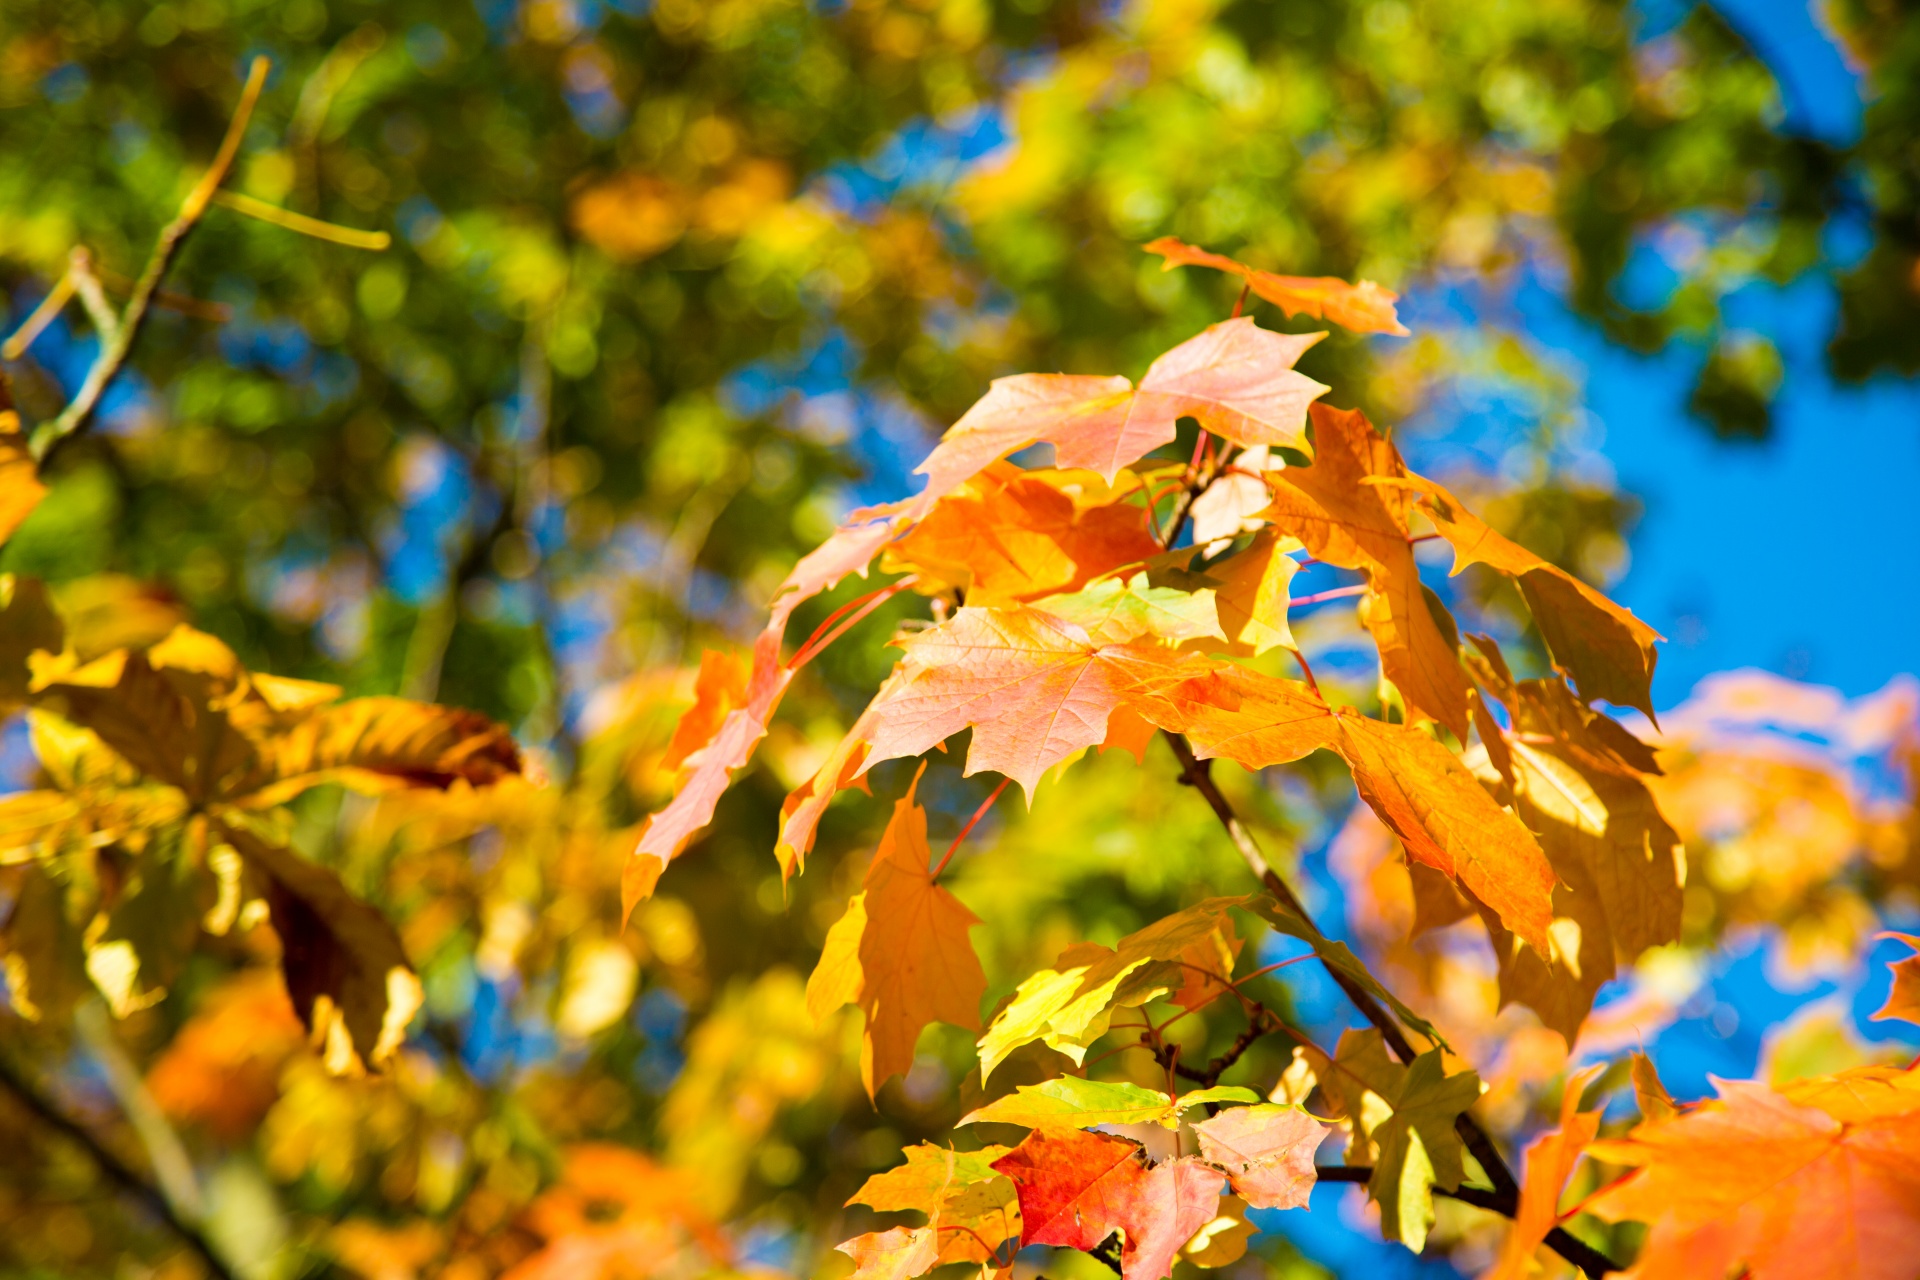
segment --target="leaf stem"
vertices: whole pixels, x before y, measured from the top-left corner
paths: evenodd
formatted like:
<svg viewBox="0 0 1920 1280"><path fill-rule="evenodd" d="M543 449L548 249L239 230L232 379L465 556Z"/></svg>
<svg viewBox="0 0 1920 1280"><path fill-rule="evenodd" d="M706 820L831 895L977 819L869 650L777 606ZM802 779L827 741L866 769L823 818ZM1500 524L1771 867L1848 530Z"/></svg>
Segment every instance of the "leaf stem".
<svg viewBox="0 0 1920 1280"><path fill-rule="evenodd" d="M843 606L820 625L787 663L789 671L797 671L822 652L850 629L898 592L912 585L916 580L915 575L909 575ZM838 618L850 610L854 611L829 632L827 628Z"/></svg>
<svg viewBox="0 0 1920 1280"><path fill-rule="evenodd" d="M930 878L936 880L948 865L960 845L991 808L1010 783L1011 778L1003 777L1001 781L976 810L948 847L939 863L933 870Z"/></svg>

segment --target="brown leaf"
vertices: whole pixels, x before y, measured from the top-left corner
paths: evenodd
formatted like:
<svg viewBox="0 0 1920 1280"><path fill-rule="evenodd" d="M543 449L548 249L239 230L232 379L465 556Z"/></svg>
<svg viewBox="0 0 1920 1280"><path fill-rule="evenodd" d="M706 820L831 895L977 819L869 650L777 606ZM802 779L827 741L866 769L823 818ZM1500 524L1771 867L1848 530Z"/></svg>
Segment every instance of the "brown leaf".
<svg viewBox="0 0 1920 1280"><path fill-rule="evenodd" d="M402 1043L407 1027L423 1002L423 991L391 923L377 910L353 896L332 871L258 837L240 827L221 824L222 833L266 883L265 897L282 949L281 964L294 1007L322 1052L328 1068L336 1073L354 1070L361 1064L381 1069Z"/></svg>
<svg viewBox="0 0 1920 1280"><path fill-rule="evenodd" d="M1913 949L1914 953L1890 964L1892 983L1888 998L1872 1016L1874 1020L1900 1019L1913 1023L1920 1023L1920 936L1895 932L1890 932L1879 936L1896 939Z"/></svg>

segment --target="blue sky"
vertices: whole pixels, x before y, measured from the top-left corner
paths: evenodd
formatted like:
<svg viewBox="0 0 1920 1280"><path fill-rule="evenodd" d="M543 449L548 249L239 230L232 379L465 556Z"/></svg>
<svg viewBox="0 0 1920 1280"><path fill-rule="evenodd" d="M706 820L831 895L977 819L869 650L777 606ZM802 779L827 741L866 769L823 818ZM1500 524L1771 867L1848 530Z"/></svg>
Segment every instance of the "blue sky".
<svg viewBox="0 0 1920 1280"><path fill-rule="evenodd" d="M1583 367L1587 403L1606 431L1602 448L1624 489L1645 503L1646 515L1631 537L1632 567L1612 592L1669 637L1656 679L1656 704L1670 707L1712 671L1751 665L1862 695L1920 662L1920 557L1911 520L1920 486L1920 384L1886 377L1858 387L1837 385L1824 368L1823 347L1833 330L1836 301L1830 280L1816 274L1783 288L1757 283L1730 297L1725 308L1730 325L1771 337L1787 367L1771 439L1763 444L1720 442L1685 412L1685 400L1704 352L1680 344L1651 359L1609 344L1544 289L1523 290L1518 305L1532 339ZM1782 128L1843 143L1858 136L1863 103L1860 84L1803 0L1720 0L1719 7L1779 77L1787 115ZM1687 6L1652 0L1642 5L1650 34L1676 22ZM1826 246L1833 265L1845 265L1862 247L1845 227Z"/></svg>

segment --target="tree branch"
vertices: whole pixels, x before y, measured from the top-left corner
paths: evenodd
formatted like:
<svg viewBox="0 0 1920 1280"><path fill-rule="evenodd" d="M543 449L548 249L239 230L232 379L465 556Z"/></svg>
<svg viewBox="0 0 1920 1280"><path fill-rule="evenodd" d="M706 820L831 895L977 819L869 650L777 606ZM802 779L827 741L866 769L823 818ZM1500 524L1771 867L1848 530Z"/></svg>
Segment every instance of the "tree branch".
<svg viewBox="0 0 1920 1280"><path fill-rule="evenodd" d="M1182 769L1181 781L1195 788L1209 803L1244 859L1269 892L1310 924L1311 918L1302 902L1266 861L1253 836L1210 776L1209 762L1200 762L1183 736L1169 732L1165 735ZM1519 1189L1514 1175L1484 1129L1470 1113L1462 1113L1456 1120L1456 1131L1487 1175L1503 1209L1497 1210L1511 1215L1518 1202ZM1326 971L1367 1021L1380 1030L1384 1041L1401 1062L1410 1062L1417 1054L1396 1021L1370 994L1330 965Z"/></svg>
<svg viewBox="0 0 1920 1280"><path fill-rule="evenodd" d="M1596 1249L1556 1226L1546 1237L1544 1243L1590 1277L1601 1277L1620 1268ZM1516 1207L1505 1204L1495 1191L1465 1185L1451 1190L1434 1184L1432 1193L1512 1218ZM1366 1184L1372 1179L1373 1168L1361 1166L1316 1166L1317 1181L1331 1183Z"/></svg>
<svg viewBox="0 0 1920 1280"><path fill-rule="evenodd" d="M205 1236L196 1227L180 1217L164 1195L100 1142L89 1130L70 1117L19 1072L8 1058L0 1055L0 1083L13 1093L23 1106L48 1126L84 1149L106 1177L147 1206L196 1255L214 1280L236 1280L234 1273Z"/></svg>
<svg viewBox="0 0 1920 1280"><path fill-rule="evenodd" d="M77 395L56 418L39 426L32 434L29 451L41 465L62 442L86 428L104 394L120 370L138 336L159 287L174 258L200 220L232 164L264 84L269 63L265 57L254 58L241 98L211 166L185 199L174 219L165 226L126 306L113 327L100 333L101 347Z"/></svg>

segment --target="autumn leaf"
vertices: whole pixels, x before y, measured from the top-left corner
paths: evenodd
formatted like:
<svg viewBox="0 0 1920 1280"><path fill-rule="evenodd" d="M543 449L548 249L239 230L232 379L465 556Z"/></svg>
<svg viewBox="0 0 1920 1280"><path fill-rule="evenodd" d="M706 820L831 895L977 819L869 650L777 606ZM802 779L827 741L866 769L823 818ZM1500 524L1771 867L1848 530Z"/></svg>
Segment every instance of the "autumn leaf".
<svg viewBox="0 0 1920 1280"><path fill-rule="evenodd" d="M945 623L901 640L904 678L877 696L871 706L876 718L863 772L881 761L924 753L966 727L974 729L965 774L994 770L1020 782L1030 798L1045 771L1076 753L1106 741L1109 716L1140 686L1177 679L1180 656L1145 639L1103 644L1078 625L1029 606L987 610L970 606L958 611Z"/></svg>
<svg viewBox="0 0 1920 1280"><path fill-rule="evenodd" d="M22 432L20 416L7 404L0 404L0 544L9 539L43 499L48 489L38 479L37 464L29 449L26 435ZM0 399L4 399L4 389L0 389Z"/></svg>
<svg viewBox="0 0 1920 1280"><path fill-rule="evenodd" d="M1143 246L1146 252L1164 257L1163 271L1186 265L1206 266L1241 277L1255 295L1282 308L1289 315L1304 315L1338 324L1357 332L1406 336L1409 332L1399 323L1394 306L1398 295L1368 280L1353 284L1335 277L1288 277L1249 267L1230 258L1189 245L1173 237L1162 237Z"/></svg>
<svg viewBox="0 0 1920 1280"><path fill-rule="evenodd" d="M0 710L12 710L26 702L32 678L29 659L37 652L59 653L63 647L66 630L43 585L37 579L11 574L0 574Z"/></svg>
<svg viewBox="0 0 1920 1280"><path fill-rule="evenodd" d="M976 605L1003 605L1082 588L1090 579L1159 554L1162 549L1149 532L1147 507L1117 500L1123 489L1139 490L1139 482L1125 473L1114 491L1091 473L1053 470L1024 472L1008 463L996 463L935 504L925 517L886 550L886 568L917 573L924 592L943 584L963 590L968 601Z"/></svg>
<svg viewBox="0 0 1920 1280"><path fill-rule="evenodd" d="M1180 1259L1199 1267L1212 1269L1228 1266L1245 1256L1248 1239L1259 1230L1247 1217L1248 1205L1237 1196L1223 1195L1217 1205L1214 1218L1202 1226L1181 1249Z"/></svg>
<svg viewBox="0 0 1920 1280"><path fill-rule="evenodd" d="M1020 1085L1015 1092L963 1116L959 1124L1004 1123L1031 1128L1053 1127L1092 1128L1102 1125L1155 1124L1176 1128L1184 1111L1204 1103L1229 1101L1258 1102L1255 1092L1238 1086L1215 1086L1173 1097L1165 1093L1124 1082L1095 1081L1067 1075L1037 1085Z"/></svg>
<svg viewBox="0 0 1920 1280"><path fill-rule="evenodd" d="M1217 582L1215 594L1217 615L1227 639L1237 646L1236 651L1259 656L1275 648L1296 648L1287 620L1290 598L1290 584L1300 565L1283 550L1287 541L1270 529L1262 530L1247 548L1208 566L1200 580Z"/></svg>
<svg viewBox="0 0 1920 1280"><path fill-rule="evenodd" d="M624 868L621 887L623 920L630 918L635 905L652 894L662 872L711 821L714 810L737 772L748 763L793 675L779 660L782 630L771 627L762 632L755 645L750 686L745 704L727 712L710 742L685 758L690 774L667 806L649 818Z"/></svg>
<svg viewBox="0 0 1920 1280"><path fill-rule="evenodd" d="M1225 1179L1220 1173L1190 1156L1148 1168L1138 1145L1124 1139L1069 1129L1039 1129L993 1166L1014 1181L1022 1215L1021 1245L1050 1244L1091 1251L1117 1230L1125 1234L1121 1257L1123 1280L1164 1280L1182 1246L1214 1218Z"/></svg>
<svg viewBox="0 0 1920 1280"><path fill-rule="evenodd" d="M817 1023L847 1003L858 1003L866 1015L861 1074L871 1096L886 1079L909 1071L920 1031L935 1019L971 1030L979 1029L978 1006L987 984L967 930L982 922L931 876L925 812L915 803L913 786L898 803L866 875L863 889L829 933L819 963L807 986L807 1006Z"/></svg>
<svg viewBox="0 0 1920 1280"><path fill-rule="evenodd" d="M261 746L273 781L235 802L254 808L281 804L317 784L339 783L362 793L375 793L400 787L445 788L458 782L485 787L520 772L520 758L513 739L504 728L476 712L388 697L367 697L311 709L286 730L269 735Z"/></svg>
<svg viewBox="0 0 1920 1280"><path fill-rule="evenodd" d="M1652 720L1651 685L1659 633L1601 593L1496 532L1468 510L1446 488L1421 476L1405 474L1387 477L1387 483L1404 485L1419 495L1419 505L1455 550L1454 574L1476 562L1515 579L1556 665L1571 677L1584 700L1602 699L1641 710Z"/></svg>
<svg viewBox="0 0 1920 1280"><path fill-rule="evenodd" d="M408 1025L423 1003L424 993L391 923L379 911L354 897L333 872L236 826L222 826L222 834L266 882L266 902L282 948L281 964L293 1005L332 1072L347 1072L362 1063L376 1069L384 1066L402 1042Z"/></svg>
<svg viewBox="0 0 1920 1280"><path fill-rule="evenodd" d="M1364 613L1387 675L1407 704L1409 716L1437 720L1466 742L1468 725L1467 683L1458 661L1452 623L1435 597L1422 586L1409 538L1410 493L1395 484L1409 475L1396 449L1357 411L1344 411L1316 404L1312 411L1315 448L1313 465L1267 474L1274 498L1265 515L1277 531L1299 538L1312 556L1326 563L1365 572L1372 595Z"/></svg>
<svg viewBox="0 0 1920 1280"><path fill-rule="evenodd" d="M916 1211L926 1214L927 1224L918 1228L897 1228L857 1237L836 1247L856 1260L856 1275L915 1276L941 1264L961 1262L984 1264L996 1260L1005 1242L1019 1234L1020 1222L1016 1192L1010 1181L992 1165L1010 1150L1003 1146L989 1146L967 1153L923 1143L905 1149L907 1163L870 1178L846 1203L863 1204L881 1212Z"/></svg>
<svg viewBox="0 0 1920 1280"><path fill-rule="evenodd" d="M1203 1158L1227 1172L1235 1192L1251 1207L1267 1209L1305 1208L1316 1179L1313 1156L1330 1129L1296 1106L1260 1105L1227 1109L1212 1118L1194 1125Z"/></svg>
<svg viewBox="0 0 1920 1280"><path fill-rule="evenodd" d="M1534 1252L1558 1223L1560 1196L1584 1148L1596 1138L1602 1116L1599 1111L1579 1112L1579 1106L1586 1086L1602 1068L1595 1067L1570 1075L1564 1085L1558 1128L1534 1140L1525 1151L1519 1199L1512 1225L1495 1265L1484 1274L1481 1280L1526 1280L1532 1268Z"/></svg>
<svg viewBox="0 0 1920 1280"><path fill-rule="evenodd" d="M1278 445L1308 452L1304 435L1306 407L1328 388L1294 371L1293 364L1325 334L1289 335L1262 330L1249 317L1220 322L1157 358L1136 389L1126 378L1059 374L1023 374L995 380L988 393L954 424L917 471L929 479L913 510L918 515L993 462L1037 442L1053 444L1057 467L1091 469L1111 482L1119 471L1175 438L1177 418L1190 415L1215 434L1245 446Z"/></svg>
<svg viewBox="0 0 1920 1280"><path fill-rule="evenodd" d="M751 662L733 653L704 649L694 685L694 704L680 718L661 764L663 770L678 770L690 756L711 742L729 713L747 704Z"/></svg>
<svg viewBox="0 0 1920 1280"><path fill-rule="evenodd" d="M1593 1143L1588 1154L1610 1163L1634 1166L1637 1172L1592 1197L1586 1208L1604 1219L1645 1221L1651 1227L1633 1274L1639 1280L1688 1280L1743 1270L1754 1280L1899 1280L1913 1273L1915 1240L1920 1240L1920 1080L1913 1071L1867 1068L1775 1089L1749 1082L1716 1081L1720 1096L1669 1118L1642 1124L1623 1139Z"/></svg>
<svg viewBox="0 0 1920 1280"><path fill-rule="evenodd" d="M1920 1024L1920 936L1895 932L1881 935L1886 938L1893 938L1907 945L1915 952L1890 964L1892 984L1887 1000L1872 1016L1874 1020L1898 1019Z"/></svg>
<svg viewBox="0 0 1920 1280"><path fill-rule="evenodd" d="M1309 686L1230 666L1219 666L1200 677L1134 691L1135 706L1153 723L1188 737L1198 758L1226 757L1252 770L1300 759L1320 749L1332 750L1348 763L1360 795L1402 842L1413 859L1452 877L1493 908L1508 927L1542 952L1547 952L1553 872L1535 839L1512 813L1498 805L1453 754L1419 729L1372 720L1345 708L1332 708Z"/></svg>
<svg viewBox="0 0 1920 1280"><path fill-rule="evenodd" d="M1122 938L1113 948L1091 943L1077 944L1061 954L1052 968L1040 970L1024 980L979 1041L982 1080L987 1080L1013 1049L1039 1038L1078 1064L1093 1041L1106 1034L1113 1008L1137 1006L1184 985L1186 979L1179 961L1196 947L1232 929L1226 910L1247 904L1247 898L1216 898L1203 901Z"/></svg>
<svg viewBox="0 0 1920 1280"><path fill-rule="evenodd" d="M1677 1113L1678 1108L1666 1089L1651 1058L1643 1052L1636 1051L1630 1057L1630 1076L1640 1114L1645 1121L1658 1121L1667 1119Z"/></svg>
<svg viewBox="0 0 1920 1280"><path fill-rule="evenodd" d="M781 657L786 624L796 608L852 573L866 574L872 561L899 530L894 514L883 512L885 518L845 524L794 566L775 593L768 625L755 640L744 700L728 709L704 745L694 747L695 730L675 742L685 753L680 762L691 770L669 804L648 819L621 875L622 919L630 919L635 905L652 894L663 871L711 821L715 808L736 773L747 765L794 675ZM713 719L715 701L711 698L689 710L701 728Z"/></svg>
<svg viewBox="0 0 1920 1280"><path fill-rule="evenodd" d="M1429 1050L1404 1066L1388 1056L1379 1030L1344 1032L1331 1060L1312 1050L1307 1054L1325 1096L1350 1127L1349 1157L1364 1160L1371 1150L1373 1168L1367 1194L1380 1205L1383 1234L1419 1253L1433 1220L1432 1187L1457 1188L1464 1173L1464 1148L1454 1122L1478 1099L1482 1086L1472 1070L1446 1075L1442 1049Z"/></svg>
<svg viewBox="0 0 1920 1280"><path fill-rule="evenodd" d="M1600 987L1649 948L1674 942L1680 931L1683 865L1679 836L1668 823L1629 757L1637 743L1610 719L1579 704L1558 678L1509 684L1503 691L1515 728L1506 771L1519 817L1536 835L1556 875L1549 951L1517 947L1511 934L1489 913L1486 921L1497 958L1502 1001L1527 1004L1571 1045Z"/></svg>

